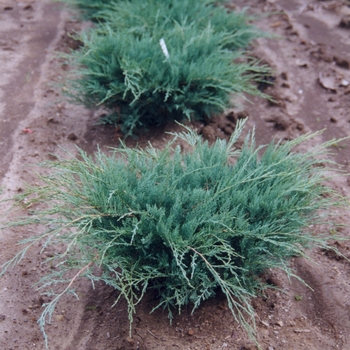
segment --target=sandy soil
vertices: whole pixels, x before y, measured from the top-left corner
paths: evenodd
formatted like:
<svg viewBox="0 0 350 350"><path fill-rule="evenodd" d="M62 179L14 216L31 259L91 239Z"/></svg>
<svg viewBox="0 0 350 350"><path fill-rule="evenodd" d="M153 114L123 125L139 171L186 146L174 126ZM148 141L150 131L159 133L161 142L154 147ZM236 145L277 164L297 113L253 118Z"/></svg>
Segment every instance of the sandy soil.
<svg viewBox="0 0 350 350"><path fill-rule="evenodd" d="M331 139L350 136L350 2L339 0L232 0L232 7L238 10L246 6L250 7L249 12L261 16L255 23L258 27L275 35L275 39L260 39L250 48L251 54L273 67L275 73L269 78L273 85L260 87L275 98L276 104L252 97L252 104L238 99L234 109L204 125L195 125L206 138L229 137L237 117L249 116L249 127L256 126L257 143L268 143L274 138L290 139L306 132L325 129L324 133L303 148ZM56 54L78 46L67 34L84 26L63 4L37 0L0 0L0 157L1 199L9 198L22 190L26 183L37 183L38 162L64 154L60 146L74 152L76 145L92 153L99 144L101 149L118 145L118 134L111 128L95 124L100 114L67 103L53 82L60 82L68 67ZM128 338L128 321L124 302L111 309L117 293L103 285L96 285L94 290L87 281L79 281L76 286L79 300L69 296L62 299L55 312L52 322L47 327L50 349L60 350L173 349L215 349L252 350L256 348L232 318L222 295L208 302L192 316L190 308L175 318L171 327L164 312L158 311L150 315L154 296L148 295L138 308L135 318L133 338ZM290 263L313 290L307 288L295 279L289 280L279 271L271 271L265 275L266 281L286 291L269 290L262 296L253 300L258 328L258 338L263 350L313 350L350 349L350 266L347 261L328 252L316 250L309 253L316 263L296 258ZM48 270L40 262L63 247L54 247L40 252L40 246L30 250L26 258L17 266L0 279L0 348L5 350L20 349L46 349L37 322L43 305L47 300L32 286ZM33 228L16 228L1 231L0 262L4 262L18 252L17 241L35 233ZM350 170L349 140L335 145L332 159L340 163L346 172ZM162 147L166 138L165 130L176 130L176 126L168 124L164 130L152 130L146 134L139 135L139 144L145 144L149 139L158 147ZM349 237L349 212L344 209L335 214L336 229L339 234ZM342 194L350 196L350 178L344 175L333 179L330 185ZM350 242L333 242L345 256L350 257ZM2 203L0 209L0 217L12 217L7 213L8 203Z"/></svg>

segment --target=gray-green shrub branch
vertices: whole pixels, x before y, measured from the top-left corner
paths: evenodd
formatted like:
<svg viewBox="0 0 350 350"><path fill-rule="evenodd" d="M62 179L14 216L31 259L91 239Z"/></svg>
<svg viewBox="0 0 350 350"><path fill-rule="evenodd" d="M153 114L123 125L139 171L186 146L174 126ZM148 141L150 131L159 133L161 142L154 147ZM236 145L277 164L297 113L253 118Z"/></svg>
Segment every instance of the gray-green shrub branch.
<svg viewBox="0 0 350 350"><path fill-rule="evenodd" d="M240 322L254 340L255 334L254 311L249 302L266 285L258 278L266 269L277 268L286 272L288 276L294 276L287 263L291 257L305 254L306 249L317 247L327 248L327 238L335 238L327 232L315 236L314 225L327 223L333 207L345 202L340 196L324 185L327 169L324 164L331 163L325 157L333 141L311 148L304 154L292 152L294 147L316 135L305 135L295 140L282 143L272 143L264 148L255 146L254 133L249 134L240 150L235 149L234 145L243 129L244 122L240 122L229 141L218 140L211 146L187 126L184 132L176 134L163 150L157 150L150 145L147 149L130 149L123 142L121 148L114 151L122 157L109 156L97 151L94 159L80 151L79 157L47 163L54 173L40 177L45 186L28 187L23 194L16 198L16 204L23 207L23 200L31 211L31 215L7 224L8 227L40 224L40 229L47 228L41 235L23 241L27 246L44 239L43 249L60 241L66 244L66 250L46 262L57 267L52 274L44 277L39 285L55 298L46 307L39 322L42 329L54 311L54 306L63 294L72 292L73 282L79 277L89 278L91 282L102 281L119 291L116 303L123 297L127 300L130 328L138 304L149 289L157 292L158 300L154 309L163 308L168 310L170 320L175 308L179 313L184 305L192 305L194 311L205 299L215 296L219 289L226 295L229 307L236 321ZM28 248L24 250L3 266L5 270L22 259ZM182 153L175 142L180 140L192 147L191 152Z"/></svg>
<svg viewBox="0 0 350 350"><path fill-rule="evenodd" d="M66 56L73 69L64 89L72 101L84 104L91 109L101 105L109 112L108 116L104 118L105 122L118 124L126 136L132 134L137 128L163 124L169 120L194 119L202 119L222 112L230 106L232 95L250 94L267 97L259 91L255 83L263 80L269 69L251 58L244 58L244 50L254 38L265 35L247 23L248 19L245 13L229 12L224 8L207 1L177 0L168 1L152 0L110 1L98 14L105 20L94 28L79 35L84 47ZM167 47L167 57L163 51L160 42Z"/></svg>
<svg viewBox="0 0 350 350"><path fill-rule="evenodd" d="M58 293L50 292L44 293L49 296L53 296L53 300L48 303L43 304L44 310L38 320L39 325L42 332L43 333L46 346L48 349L48 339L47 335L45 331L46 320L48 319L48 323L51 323L53 313L58 302L62 296L66 294L71 293L78 299L79 299L72 288L73 285L76 279L80 276L94 264L94 261L90 261L87 265L83 267L76 273L74 277L69 280L67 285L62 292ZM43 288L51 284L63 283L67 282L65 280L53 281L51 280L48 284L44 284Z"/></svg>

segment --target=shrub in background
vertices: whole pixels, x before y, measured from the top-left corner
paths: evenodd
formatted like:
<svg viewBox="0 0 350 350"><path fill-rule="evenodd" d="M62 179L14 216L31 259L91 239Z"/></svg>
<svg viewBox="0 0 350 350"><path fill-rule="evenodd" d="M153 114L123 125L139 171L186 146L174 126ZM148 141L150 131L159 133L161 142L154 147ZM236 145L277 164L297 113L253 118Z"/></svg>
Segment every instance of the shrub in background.
<svg viewBox="0 0 350 350"><path fill-rule="evenodd" d="M141 0L127 1L112 2L103 10L99 11L105 22L81 36L80 40L84 43L82 50L72 52L68 57L72 66L76 68L69 80L66 88L73 100L89 107L102 106L110 113L104 122L119 124L123 132L127 135L132 134L136 128L162 124L168 120L187 118L201 118L217 113L222 113L230 104L231 95L247 93L262 95L253 82L261 80L268 68L257 65L255 61L242 58L242 52L237 49L247 46L259 33L246 23L247 17L243 14L228 13L223 7L215 7L208 1L193 2L189 0L177 1ZM161 46L160 39L165 40ZM236 63L239 58L242 63Z"/></svg>
<svg viewBox="0 0 350 350"><path fill-rule="evenodd" d="M263 33L247 23L249 19L244 11L240 13L229 11L222 6L215 6L221 1L205 0L170 0L166 1L162 0L111 0L107 1L93 0L88 1L72 0L66 0L66 2L74 4L90 17L100 22L108 22L111 27L118 30L125 30L132 33L141 35L147 32L156 35L162 32L168 28L172 28L175 23L182 25L190 24L195 22L199 28L205 28L210 24L213 28L214 32L225 32L235 36L235 43L230 39L230 48L235 49L245 47L254 39L263 35Z"/></svg>
<svg viewBox="0 0 350 350"><path fill-rule="evenodd" d="M156 290L158 297L157 308L167 308L170 318L175 307L180 313L182 306L189 304L195 309L206 299L212 297L220 290L225 294L234 318L254 337L254 311L249 301L263 286L258 276L268 268L279 268L291 276L287 261L293 256L303 255L306 248L318 246L326 247L328 235L315 236L307 225L315 225L321 221L319 209L328 209L338 201L337 195L323 185L325 168L320 157L331 143L315 147L304 154L294 153L292 148L312 136L307 135L285 143L271 144L265 148L255 146L254 134L248 135L241 150L235 150L234 145L245 123L241 122L229 141L217 140L211 147L190 129L183 133L174 134L174 139L161 152L151 146L147 149L131 149L125 146L114 151L122 157L107 156L98 151L95 162L82 151L79 158L47 163L49 167L57 170L52 175L41 177L45 185L32 187L16 199L19 205L28 205L32 211L30 216L13 224L20 225L40 223L49 228L47 232L23 242L45 240L44 247L62 241L67 243L67 251L49 260L48 264L57 264L53 274L42 281L42 287L60 290L47 305L39 321L43 328L47 316L51 316L57 302L64 293L71 291L72 284L78 276L85 276L93 281L102 281L118 290L127 301L130 323L137 304L149 289ZM78 271L63 292L58 286L66 281L65 273L74 269ZM192 152L181 153L179 146L172 147L178 138L192 147ZM5 269L22 258L26 248L3 267ZM96 274L96 266L102 268L102 273Z"/></svg>
<svg viewBox="0 0 350 350"><path fill-rule="evenodd" d="M109 7L109 5L113 4L118 2L118 0L63 0L63 2L67 3L79 9L85 19L89 19L94 21L98 21L101 20L100 12L104 10Z"/></svg>
<svg viewBox="0 0 350 350"><path fill-rule="evenodd" d="M223 48L231 41L235 43L235 37L223 32L215 33L210 26L200 29L194 24L183 26L177 25L162 33L170 58L165 56L159 43L159 38L147 33L139 37L125 31L115 31L106 23L97 30L81 36L84 46L81 50L72 52L70 57L72 65L78 67L70 79L69 92L74 100L82 103L89 107L102 105L110 111L109 121L119 123L124 134L131 134L137 127L161 124L170 119L199 118L222 112L230 105L231 94L241 94L245 92L252 94L261 94L252 81L261 79L262 74L266 73L266 67L259 66L256 62L236 63L232 61L241 57L241 53Z"/></svg>
<svg viewBox="0 0 350 350"><path fill-rule="evenodd" d="M260 37L264 34L256 28L247 23L249 19L244 11L240 13L226 10L224 7L205 4L204 1L182 0L163 1L159 0L131 0L114 2L108 9L101 11L101 15L108 24L115 30L124 30L135 35L140 36L148 33L159 40L168 29L172 30L174 26L178 25L182 26L191 25L195 25L199 30L206 29L209 25L212 29L213 33L224 33L228 37L228 41L225 47L234 50L244 48L255 38Z"/></svg>
<svg viewBox="0 0 350 350"><path fill-rule="evenodd" d="M119 0L63 0L63 2L67 3L81 10L85 18L95 21L103 21L105 20L103 12L111 8L111 6L116 5L123 3L124 6L126 2L133 2L134 0L121 1ZM192 0L193 5L195 6L199 3L203 5L212 5L227 2L224 0ZM182 1L174 0L144 0L142 4L150 4L154 3L160 5L163 3L172 4L177 1L180 5ZM188 0L184 0L185 3Z"/></svg>

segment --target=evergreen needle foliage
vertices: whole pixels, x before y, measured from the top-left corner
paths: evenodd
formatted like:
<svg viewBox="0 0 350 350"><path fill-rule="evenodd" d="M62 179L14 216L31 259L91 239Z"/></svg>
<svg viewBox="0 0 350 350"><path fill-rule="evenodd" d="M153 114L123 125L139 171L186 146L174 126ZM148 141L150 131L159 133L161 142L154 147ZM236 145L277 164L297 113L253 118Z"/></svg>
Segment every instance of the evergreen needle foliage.
<svg viewBox="0 0 350 350"><path fill-rule="evenodd" d="M184 26L189 25L195 25L198 30L205 29L209 24L214 33L225 33L227 40L225 47L234 50L245 48L254 39L260 37L264 34L256 28L247 23L249 19L245 12L237 12L227 11L223 6L214 6L203 1L183 0L174 0L170 1L156 0L137 0L129 1L126 0L113 3L108 9L101 11L101 15L106 22L115 30L124 30L139 37L149 32L153 37L160 39L168 29L172 29L176 25Z"/></svg>
<svg viewBox="0 0 350 350"><path fill-rule="evenodd" d="M169 1L151 0L121 0L108 2L99 9L100 23L94 28L82 34L80 38L84 45L82 49L71 53L67 57L72 66L76 68L68 80L66 90L73 101L84 104L88 107L102 106L110 112L103 122L118 124L126 136L131 135L136 128L162 124L169 120L175 120L209 117L216 113L221 113L229 106L232 95L245 93L264 96L257 88L254 82L261 81L268 71L267 67L263 67L254 60L242 57L242 49L248 46L252 39L263 34L248 24L245 13L228 12L223 6L214 6L212 1L173 0ZM95 1L92 5L99 7L101 2ZM164 40L165 49L160 44L160 40Z"/></svg>
<svg viewBox="0 0 350 350"><path fill-rule="evenodd" d="M63 0L63 2L65 2L71 5L80 9L84 17L84 18L89 19L96 21L101 20L100 12L108 8L111 4L118 3L118 0Z"/></svg>
<svg viewBox="0 0 350 350"><path fill-rule="evenodd" d="M98 280L114 287L127 300L130 323L137 304L149 289L155 290L158 296L157 308L167 308L170 318L175 307L180 312L183 306L189 304L195 309L206 299L214 296L219 289L225 294L234 318L254 337L254 312L249 300L263 287L258 276L268 268L279 268L292 275L287 262L292 256L303 255L306 248L317 246L326 247L328 236L314 236L307 225L320 223L319 209L328 209L338 201L337 195L323 185L325 168L319 165L331 142L312 149L305 154L293 153L292 148L314 135L307 135L285 143L270 144L266 148L254 146L254 134L248 135L241 150L235 150L234 145L245 123L241 122L229 141L217 140L211 147L191 129L179 134L161 151L150 146L146 149L132 149L123 145L110 157L98 151L94 160L81 151L79 157L46 164L56 170L52 175L41 177L45 185L28 188L25 193L17 198L18 205L31 205L31 215L10 225L44 224L48 229L45 233L23 242L32 244L43 238L47 241L44 246L62 241L67 243L66 251L48 262L60 261L53 274L43 279L42 286L47 289L51 287L56 291L39 321L43 328L47 316L51 316L57 302L64 293L71 291L74 280L79 276L86 276L94 282ZM192 152L182 153L179 146L173 146L177 139L191 146ZM4 270L21 259L28 248L26 248L4 266ZM65 273L72 270L78 271L68 284ZM95 273L95 266L102 268L102 273ZM57 287L63 283L63 290Z"/></svg>
<svg viewBox="0 0 350 350"><path fill-rule="evenodd" d="M137 127L163 124L169 119L200 118L222 112L229 106L232 93L241 94L245 92L252 94L261 94L252 81L257 80L266 72L266 67L259 66L257 62L233 63L234 60L241 57L241 53L237 51L232 52L224 47L230 43L236 42L236 38L224 32L215 33L211 25L200 29L194 24L184 26L176 25L156 36L146 33L140 37L126 31L116 31L107 24L92 32L82 35L83 49L72 53L70 57L72 65L77 67L68 89L73 99L90 107L101 104L111 111L111 120L120 124L124 133L131 134ZM159 43L160 34L164 38L170 57L166 58Z"/></svg>
<svg viewBox="0 0 350 350"><path fill-rule="evenodd" d="M135 0L128 0L124 1L120 0L63 0L63 1L80 9L85 17L94 21L105 21L105 11L114 8L124 6L127 2L131 3ZM170 6L175 3L181 4L181 0L144 0L143 5L150 3L150 4L154 3L160 6L164 3L170 5ZM191 1L193 6L200 4L206 6L226 2L223 0L188 0ZM182 1L185 3L187 0Z"/></svg>

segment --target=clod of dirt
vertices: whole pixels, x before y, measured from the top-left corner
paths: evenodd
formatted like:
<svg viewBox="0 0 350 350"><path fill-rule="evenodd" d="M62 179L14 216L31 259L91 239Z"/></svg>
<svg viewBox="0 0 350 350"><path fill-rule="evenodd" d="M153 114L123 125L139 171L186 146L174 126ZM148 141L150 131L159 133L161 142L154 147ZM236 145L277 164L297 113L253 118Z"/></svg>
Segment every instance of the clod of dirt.
<svg viewBox="0 0 350 350"><path fill-rule="evenodd" d="M67 139L71 141L75 141L79 139L78 138L76 134L74 133L70 133L67 137Z"/></svg>
<svg viewBox="0 0 350 350"><path fill-rule="evenodd" d="M48 124L49 123L58 124L59 122L56 118L52 117L51 117L47 119Z"/></svg>
<svg viewBox="0 0 350 350"><path fill-rule="evenodd" d="M270 122L273 123L273 127L277 130L285 131L286 130L290 127L291 123L291 122L287 116L282 114L273 114L275 115L270 115L263 118L266 122Z"/></svg>
<svg viewBox="0 0 350 350"><path fill-rule="evenodd" d="M264 321L261 321L261 324L267 328L270 326L268 322Z"/></svg>
<svg viewBox="0 0 350 350"><path fill-rule="evenodd" d="M325 253L325 254L328 258L333 260L340 261L344 259L345 258L341 256L335 252L331 250L327 250Z"/></svg>
<svg viewBox="0 0 350 350"><path fill-rule="evenodd" d="M327 75L326 77L323 73L319 73L319 82L322 87L328 90L335 91L337 91L337 81L336 77L332 75Z"/></svg>
<svg viewBox="0 0 350 350"><path fill-rule="evenodd" d="M67 53L71 51L72 50L76 50L80 48L83 44L77 37L78 28L78 23L74 22L69 22L65 24L64 33L61 38L62 40L63 47L61 49L62 51Z"/></svg>
<svg viewBox="0 0 350 350"><path fill-rule="evenodd" d="M341 20L339 24L339 25L341 28L345 28L350 29L350 15L346 15L348 16L344 16Z"/></svg>
<svg viewBox="0 0 350 350"><path fill-rule="evenodd" d="M349 60L345 58L341 58L337 56L334 56L334 60L337 66L342 67L340 68L350 69L350 60Z"/></svg>
<svg viewBox="0 0 350 350"><path fill-rule="evenodd" d="M349 258L349 247L337 241L332 244L336 250L337 249L341 254L341 255L333 250L329 249L327 250L323 250L323 252L328 258L332 260L341 261Z"/></svg>
<svg viewBox="0 0 350 350"><path fill-rule="evenodd" d="M191 327L188 331L188 335L191 336L195 335L194 334L194 331Z"/></svg>
<svg viewBox="0 0 350 350"><path fill-rule="evenodd" d="M286 104L283 97L276 91L269 91L269 89L268 88L266 92L269 96L270 94L271 99L268 102L270 106L285 108L286 108Z"/></svg>
<svg viewBox="0 0 350 350"><path fill-rule="evenodd" d="M5 6L4 9L6 11L13 10L13 7L11 6Z"/></svg>
<svg viewBox="0 0 350 350"><path fill-rule="evenodd" d="M321 47L316 50L310 52L310 56L316 60L319 61L323 61L328 63L333 62L333 57L328 53L326 48Z"/></svg>
<svg viewBox="0 0 350 350"><path fill-rule="evenodd" d="M64 315L57 315L56 314L55 319L60 322L64 321L65 317L64 319Z"/></svg>
<svg viewBox="0 0 350 350"><path fill-rule="evenodd" d="M206 125L208 126L204 126L201 130L200 133L204 138L210 142L214 142L216 139L216 131L214 127L210 125Z"/></svg>
<svg viewBox="0 0 350 350"><path fill-rule="evenodd" d="M130 343L128 344L133 345L135 341L134 340L133 338L127 337L126 339L127 343Z"/></svg>
<svg viewBox="0 0 350 350"><path fill-rule="evenodd" d="M299 59L296 60L296 65L300 67L305 67L306 69L309 65L309 62L305 60Z"/></svg>
<svg viewBox="0 0 350 350"><path fill-rule="evenodd" d="M0 315L0 322L4 321L6 318L6 316L1 314Z"/></svg>
<svg viewBox="0 0 350 350"><path fill-rule="evenodd" d="M272 85L273 85L276 79L276 78L270 75L266 76L265 75L260 83L259 81L258 88L259 90L263 92Z"/></svg>
<svg viewBox="0 0 350 350"><path fill-rule="evenodd" d="M282 328L284 325L283 321L280 320L275 323L275 324L280 327Z"/></svg>
<svg viewBox="0 0 350 350"><path fill-rule="evenodd" d="M235 123L240 119L244 119L250 116L248 112L244 110L236 113L232 112L227 115L226 118L231 121Z"/></svg>
<svg viewBox="0 0 350 350"><path fill-rule="evenodd" d="M209 119L205 120L206 125L205 125L199 130L199 134L201 134L204 138L210 142L214 142L218 138L224 139L228 139L235 130L236 124L239 119L244 119L248 117L248 113L246 111L236 112L231 111L228 115L215 116Z"/></svg>
<svg viewBox="0 0 350 350"><path fill-rule="evenodd" d="M286 72L282 72L280 75L280 77L284 80L288 80L288 73Z"/></svg>
<svg viewBox="0 0 350 350"><path fill-rule="evenodd" d="M227 135L231 135L233 132L235 128L235 124L231 124L233 123L223 121L223 122L218 125L221 130Z"/></svg>
<svg viewBox="0 0 350 350"><path fill-rule="evenodd" d="M268 285L274 286L279 288L283 288L282 287L281 283L275 275L271 274L268 275L264 277L265 281Z"/></svg>

